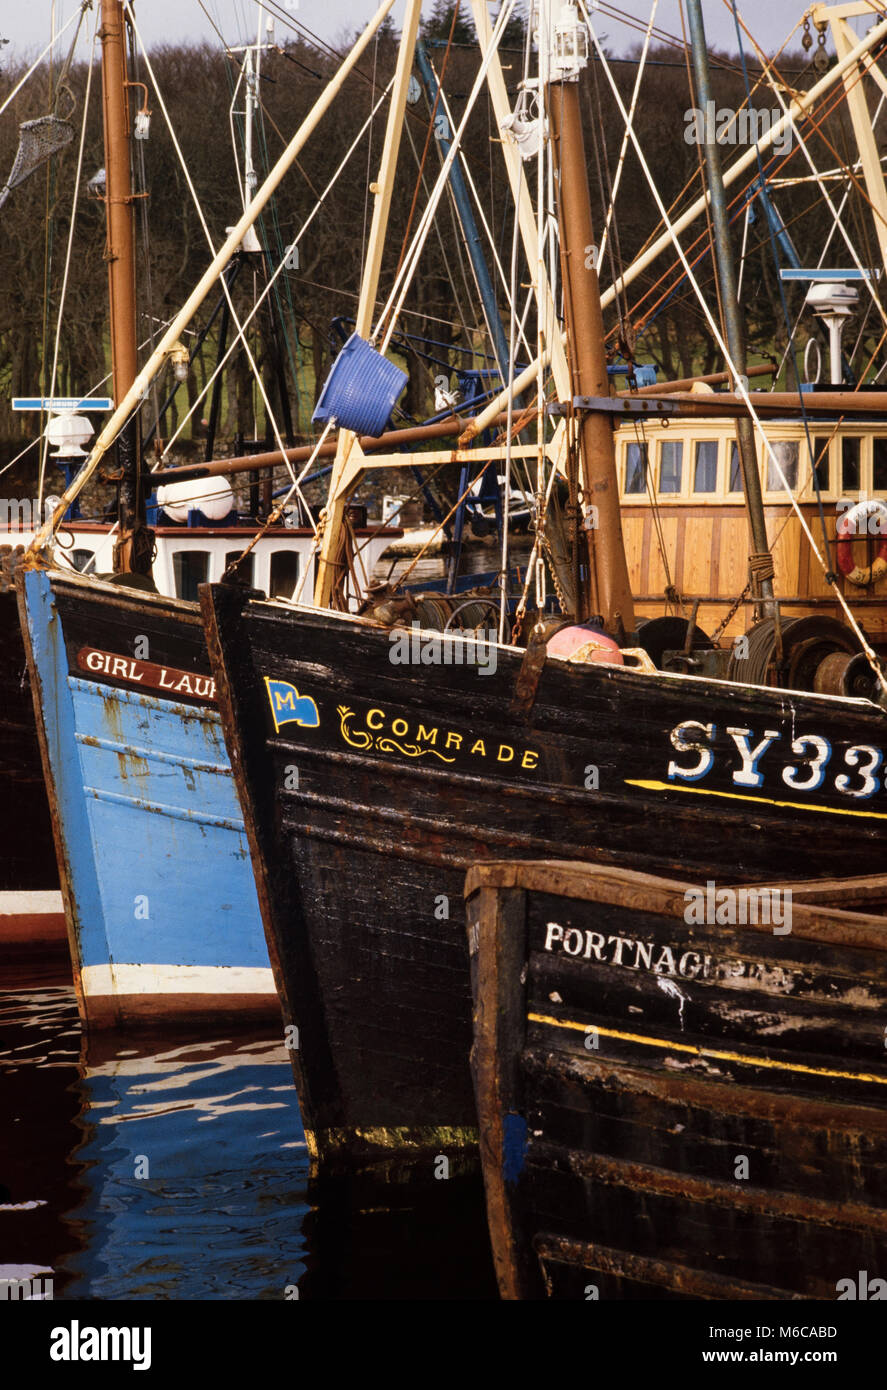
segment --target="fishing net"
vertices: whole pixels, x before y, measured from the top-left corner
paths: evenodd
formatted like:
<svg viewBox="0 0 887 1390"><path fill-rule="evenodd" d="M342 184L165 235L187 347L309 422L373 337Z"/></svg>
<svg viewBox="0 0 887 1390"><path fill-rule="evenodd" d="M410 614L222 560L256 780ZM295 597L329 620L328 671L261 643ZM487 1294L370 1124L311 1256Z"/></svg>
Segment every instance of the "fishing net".
<svg viewBox="0 0 887 1390"><path fill-rule="evenodd" d="M0 193L0 209L2 207L11 190L20 184L53 155L72 142L75 134L74 127L67 121L53 115L48 115L22 123L20 127L20 141L11 172Z"/></svg>

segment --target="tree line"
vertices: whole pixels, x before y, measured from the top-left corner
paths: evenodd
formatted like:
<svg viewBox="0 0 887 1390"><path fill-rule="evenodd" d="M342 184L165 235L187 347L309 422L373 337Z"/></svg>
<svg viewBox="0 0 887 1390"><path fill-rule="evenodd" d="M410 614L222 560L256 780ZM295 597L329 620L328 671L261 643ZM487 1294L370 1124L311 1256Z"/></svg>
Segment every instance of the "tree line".
<svg viewBox="0 0 887 1390"><path fill-rule="evenodd" d="M69 116L78 134L69 146L11 192L0 214L0 465L37 429L36 418L11 413L11 397L49 392L59 304L65 289L55 394L94 391L110 371L103 200L85 187L103 165L100 72L95 67L87 109L87 66L72 65L61 93L47 67L37 72L0 119L0 182L13 166L21 122L54 110ZM395 68L398 34L387 22L262 219L261 239L273 267L315 212L271 299L277 322L276 343L266 314L250 341L274 409L279 411L281 382L289 399L294 439L310 439L312 406L356 307L372 203L367 189L379 166L386 113L384 105L333 189L324 192ZM162 96L215 247L242 211L237 169L243 167L242 82L230 116L242 57L207 45L157 47L130 75L148 85L150 139L132 143L138 251L138 329L144 352L202 274L211 253L161 106ZM399 343L410 381L400 410L407 419L420 419L432 409L434 376L442 370L424 352L453 367L483 360L483 319L455 209L445 199L405 302L401 327L415 338ZM665 378L718 370L722 363L697 303L670 256L651 266L607 317L611 354L656 363ZM687 55L671 46L651 47L634 125L666 206L682 205L699 190L701 150L686 139L691 98ZM264 54L256 151L259 164L270 167L344 56L293 38ZM741 198L734 205L734 251L745 248L742 294L751 353L781 355L788 339L771 229L758 206L746 228ZM409 104L381 283L390 286L441 164L427 95ZM581 86L595 228L601 228L620 161L624 125L601 65L592 61ZM484 95L469 124L464 146L501 264L508 275L513 228L511 202L493 113ZM615 217L600 272L604 287L647 243L660 220L640 163L630 146L621 169ZM458 122L477 70L478 52L469 19L445 0L436 0L422 33ZM774 179L771 193L804 264L816 264L833 220L814 183L782 187ZM242 353L223 378L217 452L229 450L235 438L266 437L268 422ZM221 317L217 314L185 381L158 420L159 437L172 435L214 370ZM857 160L847 108L839 103L810 140L810 153L821 168ZM713 78L719 106L740 108L746 95L739 55L714 53ZM865 198L852 196L843 217L865 264L877 264L877 247ZM263 285L262 257L245 260L232 290L237 312L245 316ZM509 90L517 97L526 21L518 13L502 45ZM703 238L690 256L713 306L717 303L702 219L684 241ZM638 52L611 56L617 87L628 106L637 72ZM181 455L203 449L209 405L197 406L182 436ZM80 131L85 112L84 166L69 271L65 272ZM811 86L816 76L802 51L779 60L796 90ZM170 368L145 406L148 425L176 384ZM769 171L779 177L810 172L798 147ZM13 88L23 71L12 64L0 72L0 100ZM204 328L219 297L210 295L192 330ZM797 316L802 290L792 289L786 307ZM776 107L764 88L754 104ZM761 70L748 65L753 85ZM839 240L833 254L847 259Z"/></svg>

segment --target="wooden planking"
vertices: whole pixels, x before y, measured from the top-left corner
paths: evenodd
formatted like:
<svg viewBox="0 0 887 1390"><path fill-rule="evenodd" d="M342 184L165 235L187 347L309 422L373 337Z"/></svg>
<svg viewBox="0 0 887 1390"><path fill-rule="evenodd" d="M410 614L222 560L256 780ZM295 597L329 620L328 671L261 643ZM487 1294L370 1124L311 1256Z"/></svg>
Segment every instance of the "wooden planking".
<svg viewBox="0 0 887 1390"><path fill-rule="evenodd" d="M682 592L693 595L717 591L716 581L712 571L711 557L712 551L712 535L715 516L691 514L685 518L683 529L684 536L683 557L679 585Z"/></svg>
<svg viewBox="0 0 887 1390"><path fill-rule="evenodd" d="M600 1245L543 1234L534 1241L548 1297L584 1301L593 1296L603 1299L642 1300L667 1298L676 1299L772 1300L802 1298L768 1285L752 1284L707 1271L694 1270L672 1261L652 1260Z"/></svg>
<svg viewBox="0 0 887 1390"><path fill-rule="evenodd" d="M649 517L647 513L641 512L624 511L622 515L622 529L628 567L629 581L633 594L644 592L645 579L643 574L646 548L644 537L645 530L649 524Z"/></svg>
<svg viewBox="0 0 887 1390"><path fill-rule="evenodd" d="M679 516L664 512L660 514L660 528L651 528L644 592L664 594L669 578L666 572L660 547L660 537L668 563L672 582L678 565L678 542L681 529Z"/></svg>
<svg viewBox="0 0 887 1390"><path fill-rule="evenodd" d="M749 531L744 507L715 501L704 505L696 498L674 502L660 499L657 510L665 543L666 560L675 585L688 598L721 599L727 606L742 592L748 577ZM765 515L774 560L777 595L791 606L791 615L824 610L841 618L832 590L793 509L784 505L767 505ZM642 616L659 616L663 610L667 580L651 506L631 505L623 508L623 527L630 578ZM846 598L860 611L871 605L875 611L861 613L867 630L880 641L887 640L887 621L882 610L887 592L887 576L868 588L853 587L841 575L838 582ZM853 541L853 555L859 566L869 565L878 551L879 535ZM818 508L807 501L800 508L820 552L825 553ZM829 566L836 567L834 543L838 518L832 503L825 508ZM734 623L728 632L744 630Z"/></svg>
<svg viewBox="0 0 887 1390"><path fill-rule="evenodd" d="M642 934L645 901L647 937L676 941L690 930L683 918L683 885L619 871L563 863L478 865L466 886L480 966L474 973L475 1010L526 998L527 1026L519 1043L518 1113L526 1128L523 1165L503 1187L506 1215L491 1227L504 1297L586 1297L591 1284L601 1297L834 1298L837 1281L861 1267L880 1269L887 1258L887 1087L848 1078L819 1094L795 1071L747 1066L738 1080L728 1065L689 1061L694 1045L710 1043L712 1030L734 1051L790 1060L790 1045L813 1072L820 1062L887 1081L880 1027L887 976L887 921L801 905L798 940L735 928L692 927L699 948L722 952L725 969L687 983L680 1002L655 973L624 968L628 940ZM592 924L620 946L609 967L538 949L553 920L568 930ZM513 902L523 888L526 902L526 957L506 974L494 949L497 894ZM725 957L736 948L752 962L776 958L793 979L765 972L732 974ZM515 1067L501 1036L497 1059L488 1055L495 1039L476 1030L474 1067ZM823 1051L804 1053L804 1019L817 1011ZM659 1038L663 1046L649 1051L630 1042L641 1032ZM767 1028L780 1011L801 1030ZM492 1088L477 1091L483 1128ZM600 1026L595 1047L587 1048L586 1028ZM739 1012L723 1008L732 984ZM879 889L872 877L850 893ZM556 1017L570 1018L575 1028L558 1028Z"/></svg>
<svg viewBox="0 0 887 1390"><path fill-rule="evenodd" d="M499 648L495 672L484 676L467 666L394 664L389 633L359 619L260 603L211 585L204 595L217 635L211 646L227 739L243 803L254 823L254 862L267 881L266 929L275 941L291 1016L305 1037L317 1030L325 1056L309 1065L309 1043L301 1056L306 1123L337 1146L369 1152L368 1130L464 1127L471 1105L466 1043L470 1022L460 877L472 861L558 856L566 844L577 858L675 872L686 865L703 879L776 878L791 861L800 875L867 869L883 838L882 822L837 815L821 820L787 802L779 768L797 728L823 727L839 761L848 743L880 739L884 720L876 709L813 697L790 697L718 683L638 674L624 668L581 668L550 659L542 672L535 705L525 722L510 714L521 653ZM705 786L719 796L679 790L664 781L674 750L669 731L685 718L714 724L715 765ZM761 762L765 799L748 800L731 781L737 754L726 730L741 718L752 728L778 728L781 740ZM273 727L265 680L285 681L316 703L317 725ZM830 784L810 802L843 813ZM424 1063L409 1073L405 1054L410 1031ZM449 917L432 923L434 901L447 898ZM598 787L590 793L584 781L589 763L599 770ZM451 733L462 741L445 760L438 756ZM455 985L453 962L462 959L464 988ZM287 788L287 769L298 769L298 785Z"/></svg>

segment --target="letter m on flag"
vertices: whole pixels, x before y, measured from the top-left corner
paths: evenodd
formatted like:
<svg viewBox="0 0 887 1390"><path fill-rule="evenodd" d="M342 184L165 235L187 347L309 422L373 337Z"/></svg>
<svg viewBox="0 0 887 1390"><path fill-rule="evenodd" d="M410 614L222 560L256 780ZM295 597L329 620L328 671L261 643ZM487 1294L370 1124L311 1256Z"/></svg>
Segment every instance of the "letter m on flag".
<svg viewBox="0 0 887 1390"><path fill-rule="evenodd" d="M268 693L271 711L276 732L285 724L294 723L302 727L318 727L320 722L316 703L312 697L300 695L296 687L289 683L281 680L272 680L266 677L265 682Z"/></svg>

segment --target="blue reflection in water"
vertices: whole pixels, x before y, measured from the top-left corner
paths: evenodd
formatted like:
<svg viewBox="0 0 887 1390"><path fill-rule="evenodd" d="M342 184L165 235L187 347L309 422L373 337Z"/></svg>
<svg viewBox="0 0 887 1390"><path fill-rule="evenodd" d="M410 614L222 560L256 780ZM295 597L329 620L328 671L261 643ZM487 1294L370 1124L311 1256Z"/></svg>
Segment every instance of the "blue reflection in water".
<svg viewBox="0 0 887 1390"><path fill-rule="evenodd" d="M302 1273L308 1160L288 1055L279 1037L237 1035L196 1041L158 1037L145 1046L120 1035L84 1045L74 1070L71 990L0 995L0 1060L9 1082L0 1093L0 1121L17 1121L12 1199L35 1198L42 1207L9 1213L19 1229L18 1259L55 1273L55 1298L144 1299L281 1299ZM39 1178L26 1175L36 1148L44 1153ZM25 1226L26 1218L39 1211L42 1220ZM0 1206L0 1245L3 1238L5 1213Z"/></svg>

